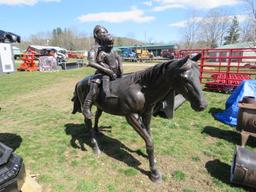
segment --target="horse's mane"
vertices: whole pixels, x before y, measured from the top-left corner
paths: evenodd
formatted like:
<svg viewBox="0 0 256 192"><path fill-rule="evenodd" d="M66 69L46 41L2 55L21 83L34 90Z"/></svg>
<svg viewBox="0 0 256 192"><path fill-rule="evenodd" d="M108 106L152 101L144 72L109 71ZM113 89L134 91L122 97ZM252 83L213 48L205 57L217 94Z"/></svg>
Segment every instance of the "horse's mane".
<svg viewBox="0 0 256 192"><path fill-rule="evenodd" d="M151 67L147 68L144 70L139 71L129 74L133 78L134 82L149 81L158 81L158 79L163 78L163 73L164 75L168 65L174 61L175 60L171 60L166 62L158 64L157 64Z"/></svg>

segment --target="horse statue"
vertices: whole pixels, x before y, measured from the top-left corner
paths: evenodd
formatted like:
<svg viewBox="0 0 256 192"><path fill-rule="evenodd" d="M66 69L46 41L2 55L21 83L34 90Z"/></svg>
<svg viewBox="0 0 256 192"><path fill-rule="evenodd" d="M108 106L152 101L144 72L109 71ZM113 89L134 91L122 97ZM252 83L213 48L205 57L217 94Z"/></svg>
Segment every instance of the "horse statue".
<svg viewBox="0 0 256 192"><path fill-rule="evenodd" d="M161 175L157 168L154 153L154 147L150 129L150 123L153 109L156 103L164 99L167 94L172 90L174 90L183 95L185 99L189 101L192 108L196 111L202 111L207 107L207 103L203 95L199 78L199 68L196 62L201 58L201 53L191 58L188 56L178 60L171 60L140 71L123 75L123 77L110 82L110 86L111 94L117 96L112 98L106 98L104 91L100 87L97 99L94 102L98 109L95 119L96 123L94 129L92 126L92 120L84 118L85 126L89 129L93 151L97 154L101 153L95 135L95 129L98 125L98 121L102 111L115 115L125 116L127 121L142 138L145 142L149 161L150 171L150 179L155 182L157 181L161 181ZM79 112L83 113L83 103L89 90L90 77L87 77L77 83L75 87L74 96L72 100L74 103L73 113Z"/></svg>

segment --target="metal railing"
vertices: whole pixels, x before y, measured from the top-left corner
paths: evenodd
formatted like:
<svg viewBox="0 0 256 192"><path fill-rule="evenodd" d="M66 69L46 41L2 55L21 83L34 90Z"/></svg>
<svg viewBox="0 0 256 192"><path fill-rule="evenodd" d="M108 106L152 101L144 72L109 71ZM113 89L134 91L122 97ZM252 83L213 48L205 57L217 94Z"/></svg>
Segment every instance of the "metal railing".
<svg viewBox="0 0 256 192"><path fill-rule="evenodd" d="M251 79L255 79L256 75L256 48L231 48L229 49L190 49L180 50L175 53L176 58L180 58L186 55L192 55L197 53L201 53L202 55L199 66L200 66L200 80L202 84L205 84L205 88L209 90L218 91L231 91L237 86L242 82L240 81Z"/></svg>

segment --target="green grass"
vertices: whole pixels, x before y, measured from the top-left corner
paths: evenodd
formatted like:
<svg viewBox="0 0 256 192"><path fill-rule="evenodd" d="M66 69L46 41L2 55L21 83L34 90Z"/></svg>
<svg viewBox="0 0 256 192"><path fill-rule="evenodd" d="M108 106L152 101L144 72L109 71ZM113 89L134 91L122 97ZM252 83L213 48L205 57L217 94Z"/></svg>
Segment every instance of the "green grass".
<svg viewBox="0 0 256 192"><path fill-rule="evenodd" d="M196 192L196 190L192 189L183 189L182 192Z"/></svg>
<svg viewBox="0 0 256 192"><path fill-rule="evenodd" d="M184 172L183 174L183 172L178 170L179 171L175 171L173 174L173 178L177 181L185 181L186 176Z"/></svg>
<svg viewBox="0 0 256 192"><path fill-rule="evenodd" d="M247 191L243 188L234 186L229 183L229 171L236 144L240 144L240 138L233 128L216 121L211 115L211 111L224 108L225 102L229 95L218 93L204 92L210 106L203 112L198 113L193 111L186 101L175 113L174 119L170 120L154 117L151 124L157 162L159 169L164 177L162 183L157 185L151 182L147 175L149 169L144 142L135 131L131 128L123 117L114 116L104 113L101 118L100 125L113 127L104 129L98 139L102 153L99 157L93 154L90 144L88 132L83 126L83 119L81 114L71 115L72 107L71 99L75 83L87 75L94 72L88 68L81 69L51 73L27 72L21 72L0 75L0 141L13 148L17 154L23 157L26 168L31 173L37 175L37 180L43 187L44 191L62 192L97 191L146 191L182 191L187 192L198 191L231 191L236 192ZM248 147L255 152L255 140L251 139ZM124 69L129 71L138 70L135 66L130 65Z"/></svg>

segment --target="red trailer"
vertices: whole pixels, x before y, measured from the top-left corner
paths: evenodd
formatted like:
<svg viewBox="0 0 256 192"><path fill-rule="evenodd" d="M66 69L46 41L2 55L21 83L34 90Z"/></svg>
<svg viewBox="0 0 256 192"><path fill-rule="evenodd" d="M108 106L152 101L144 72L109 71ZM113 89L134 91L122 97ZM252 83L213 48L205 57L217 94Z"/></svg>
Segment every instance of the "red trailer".
<svg viewBox="0 0 256 192"><path fill-rule="evenodd" d="M188 55L199 53L203 54L202 55L200 63L200 80L205 86L205 90L225 92L230 92L240 84L244 80L255 79L256 75L256 48L234 48L230 49L196 49L180 50L175 54L179 58Z"/></svg>

